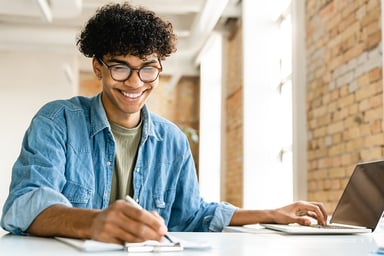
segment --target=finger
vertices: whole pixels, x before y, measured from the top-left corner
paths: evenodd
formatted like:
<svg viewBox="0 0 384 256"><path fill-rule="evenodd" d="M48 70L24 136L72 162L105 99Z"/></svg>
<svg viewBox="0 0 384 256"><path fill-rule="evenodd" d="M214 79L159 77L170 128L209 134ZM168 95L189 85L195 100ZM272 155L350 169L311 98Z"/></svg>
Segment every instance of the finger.
<svg viewBox="0 0 384 256"><path fill-rule="evenodd" d="M308 211L304 209L301 209L297 211L296 214L298 216L303 216L307 215Z"/></svg>
<svg viewBox="0 0 384 256"><path fill-rule="evenodd" d="M164 221L158 214L155 214L144 209L140 209L136 207L132 207L132 205L126 204L124 206L124 213L127 220L120 224L123 229L128 232L136 238L143 240L160 240L164 235L167 231L167 227L165 226Z"/></svg>
<svg viewBox="0 0 384 256"><path fill-rule="evenodd" d="M126 241L138 242L146 240L155 240L160 241L166 232L158 232L158 231L143 223L141 222L133 221L129 223L123 223L125 224L121 226L124 231L125 234L127 234L126 236L122 236L122 239Z"/></svg>
<svg viewBox="0 0 384 256"><path fill-rule="evenodd" d="M318 222L318 223L322 225L326 224L326 212L324 216L324 212L321 208L320 204L315 202L301 202L303 205L298 209L297 214L297 215L302 216L304 215L309 216L315 218Z"/></svg>
<svg viewBox="0 0 384 256"><path fill-rule="evenodd" d="M320 218L315 218L318 220L319 224L324 225L328 222L327 221L328 215L326 210L323 204L318 202L310 202L313 204L317 206L319 210L320 213L321 211L321 215L317 215L320 216L322 217ZM317 211L316 214L319 214Z"/></svg>
<svg viewBox="0 0 384 256"><path fill-rule="evenodd" d="M164 223L164 219L157 213L159 212L154 211L149 212L155 216L153 217L155 217L160 221L163 223Z"/></svg>
<svg viewBox="0 0 384 256"><path fill-rule="evenodd" d="M161 217L156 213L147 211L147 210L135 208L133 209L128 210L130 211L125 212L128 216L129 217L148 226L154 230L158 232L166 234L167 230L162 217Z"/></svg>
<svg viewBox="0 0 384 256"><path fill-rule="evenodd" d="M93 240L96 240L111 243L123 244L126 242L142 242L145 240L141 238L140 238L121 228L116 226L112 232L106 230L103 232L99 232L97 238Z"/></svg>
<svg viewBox="0 0 384 256"><path fill-rule="evenodd" d="M297 223L301 225L303 225L308 226L312 224L311 220L305 217L297 217L295 221Z"/></svg>
<svg viewBox="0 0 384 256"><path fill-rule="evenodd" d="M327 222L328 216L328 214L323 203L316 203L319 207L321 211L322 212L325 219L325 222Z"/></svg>

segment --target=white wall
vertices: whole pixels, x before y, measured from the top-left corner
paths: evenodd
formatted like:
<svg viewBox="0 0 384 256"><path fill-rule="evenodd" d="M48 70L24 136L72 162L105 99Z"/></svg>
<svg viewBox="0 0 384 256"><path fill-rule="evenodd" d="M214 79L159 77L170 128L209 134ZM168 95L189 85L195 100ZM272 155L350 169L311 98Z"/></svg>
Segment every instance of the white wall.
<svg viewBox="0 0 384 256"><path fill-rule="evenodd" d="M218 34L213 34L205 49L204 54L201 59L200 70L200 122L199 165L199 182L201 194L207 202L216 202L220 201L221 189L220 191L221 179L221 119L222 97L222 37Z"/></svg>
<svg viewBox="0 0 384 256"><path fill-rule="evenodd" d="M78 77L76 72L71 82L65 74L63 66L67 65L73 70L77 70L77 61L75 51L63 52L38 52L31 49L29 50L0 50L0 113L1 119L0 146L0 169L1 173L0 186L0 203L1 209L7 197L11 174L11 168L18 155L23 135L32 117L41 106L48 101L55 99L72 97L76 92ZM5 232L0 228L0 234Z"/></svg>

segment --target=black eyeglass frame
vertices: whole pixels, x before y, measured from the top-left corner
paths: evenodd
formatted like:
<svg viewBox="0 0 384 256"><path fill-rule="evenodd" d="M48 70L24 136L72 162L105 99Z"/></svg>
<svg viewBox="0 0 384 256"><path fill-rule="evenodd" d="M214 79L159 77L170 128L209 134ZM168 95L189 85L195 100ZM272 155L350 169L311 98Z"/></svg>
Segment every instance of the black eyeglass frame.
<svg viewBox="0 0 384 256"><path fill-rule="evenodd" d="M127 64L121 64L107 65L101 58L97 58L98 61L108 69L112 79L118 82L123 82L127 80L131 77L133 71L137 71L139 79L143 82L146 83L150 83L155 81L159 76L162 71L162 65L160 60L159 59L160 69L159 67L151 66L143 66L139 68L133 68L131 67ZM112 74L112 69L116 66L126 66L130 71L125 79L115 79ZM143 80L140 74L140 71L145 68L147 68L150 67L158 70L158 72L156 76L153 80Z"/></svg>

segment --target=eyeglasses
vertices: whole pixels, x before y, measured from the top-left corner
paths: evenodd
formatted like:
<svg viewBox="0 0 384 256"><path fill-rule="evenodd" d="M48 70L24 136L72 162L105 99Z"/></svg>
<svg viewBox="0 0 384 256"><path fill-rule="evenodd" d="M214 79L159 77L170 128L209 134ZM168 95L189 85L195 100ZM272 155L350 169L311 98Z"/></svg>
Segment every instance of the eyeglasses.
<svg viewBox="0 0 384 256"><path fill-rule="evenodd" d="M105 64L101 58L98 58L99 62L103 64L105 67L109 69L112 79L119 82L123 82L130 78L131 75L133 70L137 70L138 71L138 75L140 80L145 83L150 83L156 80L162 70L162 67L158 68L159 67L149 66L145 66L138 68L132 68L125 64L121 64L109 65ZM161 62L160 65L161 67Z"/></svg>

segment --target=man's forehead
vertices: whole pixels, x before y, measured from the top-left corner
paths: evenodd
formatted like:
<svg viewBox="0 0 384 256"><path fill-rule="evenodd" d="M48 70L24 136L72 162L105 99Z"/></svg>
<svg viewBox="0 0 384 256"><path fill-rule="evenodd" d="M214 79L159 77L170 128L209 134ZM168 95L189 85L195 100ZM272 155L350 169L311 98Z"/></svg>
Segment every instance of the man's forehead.
<svg viewBox="0 0 384 256"><path fill-rule="evenodd" d="M141 56L139 57L131 54L121 55L116 55L108 54L104 56L106 57L104 58L108 59L112 59L125 60L132 60L144 62L153 61L159 62L159 58L157 54L153 54L146 56Z"/></svg>

